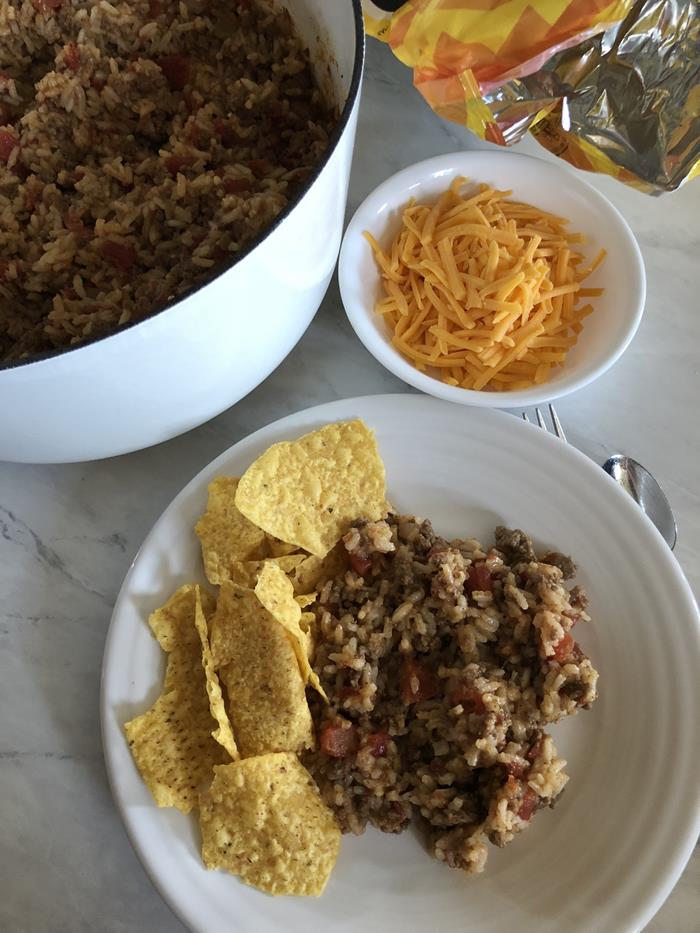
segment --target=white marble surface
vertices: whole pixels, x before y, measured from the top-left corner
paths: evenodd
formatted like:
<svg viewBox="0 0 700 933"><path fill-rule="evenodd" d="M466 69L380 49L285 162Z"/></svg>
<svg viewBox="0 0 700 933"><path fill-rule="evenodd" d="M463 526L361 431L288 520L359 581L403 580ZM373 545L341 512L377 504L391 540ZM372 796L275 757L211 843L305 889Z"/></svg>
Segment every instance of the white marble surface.
<svg viewBox="0 0 700 933"><path fill-rule="evenodd" d="M289 412L340 397L406 390L403 385L380 368L351 334L333 285L312 328L279 370L238 406L196 431L151 450L103 462L64 466L0 465L0 861L0 929L9 933L56 933L144 931L159 933L183 929L151 886L127 840L110 797L101 756L98 709L101 656L111 608L123 576L146 532L174 495L201 467L241 437ZM700 389L698 292L700 288L700 182L655 201L604 178L593 181L621 209L638 237L647 266L649 290L645 317L633 346L615 368L593 386L559 403L558 410L573 442L598 461L614 449L632 454L653 470L666 489L678 517L679 541L676 553L697 594L700 584L700 421L696 415ZM401 167L424 157L476 145L467 133L434 117L410 86L410 77L383 47L371 42L349 206L351 211L372 187ZM679 884L648 930L694 933L700 926L700 855L697 851ZM543 154L533 141L524 150Z"/></svg>

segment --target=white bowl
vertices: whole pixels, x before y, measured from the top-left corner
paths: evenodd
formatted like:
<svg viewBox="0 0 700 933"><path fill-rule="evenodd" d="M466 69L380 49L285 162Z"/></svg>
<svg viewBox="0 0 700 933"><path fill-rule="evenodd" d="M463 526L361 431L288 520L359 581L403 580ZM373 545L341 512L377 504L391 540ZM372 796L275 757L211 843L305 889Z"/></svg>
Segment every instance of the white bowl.
<svg viewBox="0 0 700 933"><path fill-rule="evenodd" d="M339 259L339 284L344 307L358 338L380 363L405 382L433 396L463 404L487 407L526 407L554 399L583 388L608 370L627 348L637 330L644 308L646 289L644 265L639 247L626 221L607 199L565 166L510 152L471 151L442 155L411 166L397 173L374 190L357 210L346 231ZM595 300L595 311L587 318L578 342L546 384L515 391L474 391L451 386L419 371L389 343L389 328L373 310L381 291L380 275L363 231L369 231L383 247L388 246L400 226L402 209L411 198L430 201L442 193L457 175L512 191L514 197L569 219L571 232L581 232L588 238L583 251L592 260L602 246L607 252L607 258L586 283L588 287L604 287L604 294Z"/></svg>

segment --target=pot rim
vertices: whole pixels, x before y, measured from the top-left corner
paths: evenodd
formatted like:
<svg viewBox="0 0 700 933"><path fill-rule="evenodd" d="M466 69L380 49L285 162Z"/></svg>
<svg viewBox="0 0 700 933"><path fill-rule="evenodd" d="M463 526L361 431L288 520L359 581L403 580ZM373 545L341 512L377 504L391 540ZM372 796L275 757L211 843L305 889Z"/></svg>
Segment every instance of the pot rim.
<svg viewBox="0 0 700 933"><path fill-rule="evenodd" d="M361 0L350 0L353 9L355 49L353 68L348 94L338 121L330 137L329 144L323 156L316 164L294 197L269 225L227 264L219 268L215 274L191 287L157 311L146 318L123 325L117 332L88 339L75 346L45 351L26 360L16 360L0 363L0 379L4 372L36 366L69 355L96 344L121 338L134 328L146 325L205 288L222 275L241 262L270 236L302 201L330 160L345 132L359 94L365 55L365 35Z"/></svg>

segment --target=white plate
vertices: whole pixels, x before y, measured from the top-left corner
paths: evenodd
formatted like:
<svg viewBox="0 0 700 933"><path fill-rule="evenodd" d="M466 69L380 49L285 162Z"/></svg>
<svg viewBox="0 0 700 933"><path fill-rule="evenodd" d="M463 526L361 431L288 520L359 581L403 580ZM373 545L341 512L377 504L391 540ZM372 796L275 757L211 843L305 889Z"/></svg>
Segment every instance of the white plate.
<svg viewBox="0 0 700 933"><path fill-rule="evenodd" d="M627 931L640 929L663 903L688 859L700 828L698 775L700 771L700 651L698 617L692 594L670 550L633 502L591 460L540 430L503 413L463 408L421 396L380 396L335 402L285 418L235 445L199 474L174 500L149 534L126 579L116 604L105 651L101 703L104 750L113 793L134 846L157 888L186 924L196 931L365 931L568 931ZM487 541L498 522L524 528L540 544L573 554L591 601L592 622L579 636L600 672L600 697L592 709L557 728L557 741L569 762L570 784L555 810L539 813L531 828L504 850L491 849L485 875L468 878L431 860L411 833L396 837L369 831L361 838L344 838L338 863L322 899L269 898L221 872L207 872L200 861L197 819L156 808L133 763L122 730L122 723L147 708L159 692L164 658L146 624L146 616L180 584L201 577L198 543L192 528L205 506L207 483L218 474L239 474L272 442L294 438L329 421L359 416L375 429L387 470L389 496L397 508L430 517L443 535L476 535Z"/></svg>

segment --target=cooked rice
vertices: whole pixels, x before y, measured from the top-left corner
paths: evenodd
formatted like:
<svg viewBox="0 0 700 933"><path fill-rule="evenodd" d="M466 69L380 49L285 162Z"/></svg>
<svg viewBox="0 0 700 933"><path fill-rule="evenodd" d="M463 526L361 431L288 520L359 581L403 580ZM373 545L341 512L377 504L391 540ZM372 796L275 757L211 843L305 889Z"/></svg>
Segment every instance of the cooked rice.
<svg viewBox="0 0 700 933"><path fill-rule="evenodd" d="M0 360L18 360L115 331L120 326L150 315L190 287L210 276L275 219L325 150L336 117L316 83L309 60L286 12L274 12L268 0L8 0L0 4Z"/></svg>
<svg viewBox="0 0 700 933"><path fill-rule="evenodd" d="M331 702L312 700L320 743L305 759L343 831L361 833L368 822L386 832L401 832L414 817L423 825L432 854L449 865L470 872L482 871L487 856L486 839L501 847L527 827L535 810L555 804L568 779L546 726L590 706L596 697L597 673L569 633L577 622L588 619L585 594L579 586L569 589L563 583L576 573L572 561L558 553L538 557L525 533L497 527L494 546L486 550L475 540L446 541L436 536L429 522L412 517L391 515L387 522L359 524L344 539L351 569L324 585L316 606L316 670Z"/></svg>

